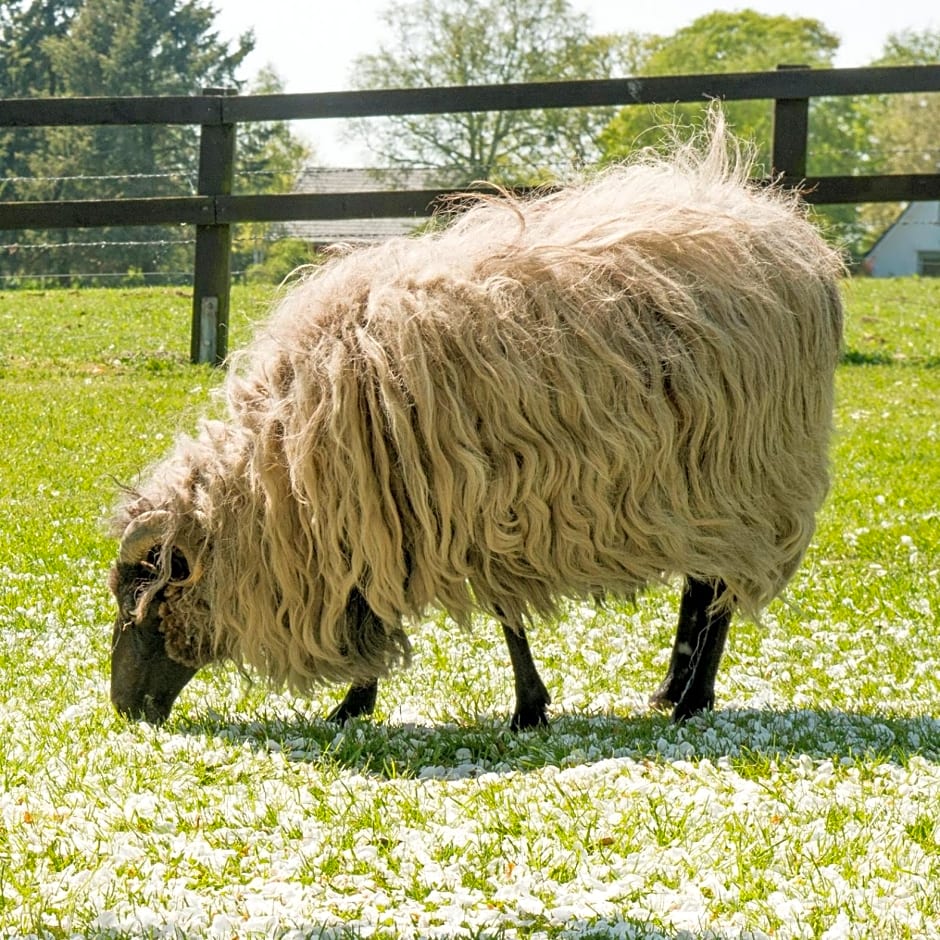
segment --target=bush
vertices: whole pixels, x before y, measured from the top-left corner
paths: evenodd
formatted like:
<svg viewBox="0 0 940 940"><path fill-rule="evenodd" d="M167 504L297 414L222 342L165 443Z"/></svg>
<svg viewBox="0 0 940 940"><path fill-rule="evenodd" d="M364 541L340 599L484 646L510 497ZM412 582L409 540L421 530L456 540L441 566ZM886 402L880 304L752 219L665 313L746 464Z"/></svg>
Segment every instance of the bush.
<svg viewBox="0 0 940 940"><path fill-rule="evenodd" d="M321 257L312 245L300 239L281 239L270 243L262 261L252 264L246 270L245 275L248 283L259 283L278 284L285 280L292 272L301 266L318 263Z"/></svg>

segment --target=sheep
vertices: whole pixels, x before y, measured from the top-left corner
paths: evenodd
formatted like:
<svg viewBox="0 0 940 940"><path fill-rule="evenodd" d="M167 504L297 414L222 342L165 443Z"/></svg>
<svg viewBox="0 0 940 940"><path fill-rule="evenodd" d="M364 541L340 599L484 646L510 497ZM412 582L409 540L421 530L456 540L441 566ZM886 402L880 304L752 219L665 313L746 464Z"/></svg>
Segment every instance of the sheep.
<svg viewBox="0 0 940 940"><path fill-rule="evenodd" d="M527 627L555 616L563 599L631 598L653 583L684 577L677 632L666 677L650 701L682 720L714 705L714 681L734 610L755 619L793 576L808 545L827 489L834 372L841 350L840 256L813 228L796 194L748 181L749 162L717 116L703 137L528 197L477 197L443 230L340 254L292 287L244 350L234 356L220 394L223 420L205 420L120 501L112 526L121 548L109 582L118 604L112 647L111 697L120 713L161 723L189 678L209 662L235 661L301 693L327 680L350 684L330 718L340 721L373 712L379 680L411 657L405 624L433 607L468 629L480 611L501 623L515 677L514 729L544 725L550 698L528 647Z"/></svg>

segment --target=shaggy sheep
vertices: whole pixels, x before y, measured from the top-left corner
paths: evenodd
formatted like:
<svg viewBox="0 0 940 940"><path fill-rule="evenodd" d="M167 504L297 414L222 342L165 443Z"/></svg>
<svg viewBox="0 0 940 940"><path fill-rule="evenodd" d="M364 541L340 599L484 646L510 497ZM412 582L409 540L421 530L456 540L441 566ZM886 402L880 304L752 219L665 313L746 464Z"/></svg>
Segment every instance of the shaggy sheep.
<svg viewBox="0 0 940 940"><path fill-rule="evenodd" d="M443 608L465 627L478 610L502 623L516 680L515 728L545 723L549 696L532 660L524 627L554 613L561 597L631 596L650 583L681 574L686 580L669 672L652 701L675 706L677 720L713 704L715 676L733 609L754 617L789 582L807 546L827 487L827 452L842 315L837 285L842 263L804 217L796 196L747 182L748 168L718 122L704 144L680 146L667 160L649 155L554 192L527 199L479 198L448 229L338 256L293 289L232 366L223 390L227 420L204 423L196 438L183 438L118 510L114 527L122 545L110 582L119 604L112 654L112 700L121 712L161 722L191 675L208 662L233 659L301 692L326 679L352 683L334 719L372 712L379 678L410 657L403 623L431 607Z"/></svg>

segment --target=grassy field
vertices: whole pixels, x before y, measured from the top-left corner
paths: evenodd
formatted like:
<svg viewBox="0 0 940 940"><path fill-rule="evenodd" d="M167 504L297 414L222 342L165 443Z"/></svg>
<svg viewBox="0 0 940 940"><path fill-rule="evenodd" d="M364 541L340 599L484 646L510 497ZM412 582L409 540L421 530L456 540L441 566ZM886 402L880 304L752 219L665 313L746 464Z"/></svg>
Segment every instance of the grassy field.
<svg viewBox="0 0 940 940"><path fill-rule="evenodd" d="M675 615L676 590L655 590L633 607L570 608L562 620L534 631L533 647L554 700L550 730L513 735L506 728L512 697L508 658L494 624L464 635L442 618L413 626L416 665L382 687L376 719L339 730L320 721L342 692L327 688L310 701L272 693L231 669L208 670L189 685L164 729L119 720L108 702L108 653L112 607L104 582L115 548L101 528L118 481L131 482L205 406L218 373L187 364L189 296L169 290L0 293L0 938L152 936L678 938L897 938L940 935L940 280L847 283L847 352L839 374L833 491L813 546L786 596L773 604L761 626L736 622L718 681L718 711L677 728L644 706L665 668ZM269 298L243 288L234 295L236 345Z"/></svg>

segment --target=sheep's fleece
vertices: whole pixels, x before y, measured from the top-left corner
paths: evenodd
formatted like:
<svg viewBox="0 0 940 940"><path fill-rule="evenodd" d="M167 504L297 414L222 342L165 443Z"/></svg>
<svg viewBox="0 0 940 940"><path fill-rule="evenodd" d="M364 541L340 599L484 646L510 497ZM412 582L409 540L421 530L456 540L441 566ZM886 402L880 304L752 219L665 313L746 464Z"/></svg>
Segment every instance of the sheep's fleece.
<svg viewBox="0 0 940 940"><path fill-rule="evenodd" d="M169 568L142 592L140 610L162 589L167 654L194 668L216 659L234 659L300 691L322 680L370 680L409 657L403 623L431 607L443 608L464 626L479 609L517 627L554 612L561 597L631 596L647 584L678 574L727 584L721 603L753 616L781 591L800 563L826 490L834 372L841 346L840 259L808 222L796 196L747 182L748 165L719 127L664 158L649 154L533 198L479 197L443 231L342 254L314 270L287 293L250 345L234 358L222 392L225 420L204 422L196 438L183 438L119 509L113 526L118 537L141 512L166 509L162 544L185 543L199 563L186 583L172 584ZM356 590L376 617L349 614Z"/></svg>

